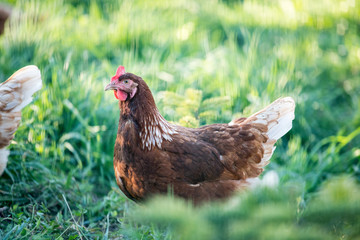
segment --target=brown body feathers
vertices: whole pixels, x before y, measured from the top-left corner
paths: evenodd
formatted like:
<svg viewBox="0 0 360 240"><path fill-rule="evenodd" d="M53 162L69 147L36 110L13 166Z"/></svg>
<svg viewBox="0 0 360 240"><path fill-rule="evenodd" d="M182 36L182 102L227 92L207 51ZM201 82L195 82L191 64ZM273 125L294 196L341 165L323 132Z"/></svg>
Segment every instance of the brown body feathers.
<svg viewBox="0 0 360 240"><path fill-rule="evenodd" d="M121 111L114 153L114 166L117 183L126 196L135 201L144 199L154 194L166 193L170 188L178 196L191 200L197 203L210 200L226 198L239 189L249 186L249 179L258 177L268 163L274 149L275 142L282 136L291 129L295 105L293 99L289 97L279 99L261 111L247 118L237 119L228 124L215 124L193 129L175 125L168 122L162 117L157 109L150 90L144 81L139 77L130 73L125 73L116 77L116 81L111 82L112 87L107 86L107 90L123 91L119 84L131 82L136 89L124 90L125 93L136 92L133 97L128 96L124 101L118 101Z"/></svg>

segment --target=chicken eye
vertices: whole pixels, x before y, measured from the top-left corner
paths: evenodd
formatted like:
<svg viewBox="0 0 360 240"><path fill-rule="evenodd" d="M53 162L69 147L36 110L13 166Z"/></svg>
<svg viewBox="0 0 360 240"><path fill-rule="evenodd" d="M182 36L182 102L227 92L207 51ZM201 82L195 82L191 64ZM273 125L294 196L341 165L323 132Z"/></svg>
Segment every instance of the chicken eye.
<svg viewBox="0 0 360 240"><path fill-rule="evenodd" d="M122 81L126 84L130 82L127 80Z"/></svg>

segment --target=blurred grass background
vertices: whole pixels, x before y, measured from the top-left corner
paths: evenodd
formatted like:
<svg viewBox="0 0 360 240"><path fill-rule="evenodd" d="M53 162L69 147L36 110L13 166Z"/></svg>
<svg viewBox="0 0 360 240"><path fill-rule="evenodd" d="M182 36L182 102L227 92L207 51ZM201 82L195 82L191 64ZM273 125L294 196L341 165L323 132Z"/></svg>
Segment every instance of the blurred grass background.
<svg viewBox="0 0 360 240"><path fill-rule="evenodd" d="M16 70L28 64L35 64L41 69L44 88L35 96L34 102L23 111L22 123L10 148L11 152L8 168L0 179L0 239L360 239L360 192L359 188L360 170L360 2L356 0L276 0L142 1L116 1L66 0L60 1L6 1L13 8L12 17L7 23L4 35L0 36L0 78L3 82ZM119 110L113 94L105 94L103 89L115 72L118 65L123 65L127 71L142 76L151 88L160 111L166 119L186 126L195 127L213 123L228 122L237 117L250 115L281 96L292 96L296 102L296 118L291 131L277 143L277 149L265 171L275 170L281 178L277 189L261 189L237 196L225 203L216 203L195 209L183 201L169 197L156 199L144 205L135 205L124 197L116 185L112 165L113 147L118 124Z"/></svg>

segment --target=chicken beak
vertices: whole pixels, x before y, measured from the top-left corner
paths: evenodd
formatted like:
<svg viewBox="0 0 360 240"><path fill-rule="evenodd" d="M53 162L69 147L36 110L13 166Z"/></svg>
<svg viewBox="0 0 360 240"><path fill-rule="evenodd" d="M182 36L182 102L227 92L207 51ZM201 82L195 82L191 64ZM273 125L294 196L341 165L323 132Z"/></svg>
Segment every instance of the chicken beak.
<svg viewBox="0 0 360 240"><path fill-rule="evenodd" d="M117 88L116 84L112 82L110 83L105 87L104 91L112 90L116 90Z"/></svg>

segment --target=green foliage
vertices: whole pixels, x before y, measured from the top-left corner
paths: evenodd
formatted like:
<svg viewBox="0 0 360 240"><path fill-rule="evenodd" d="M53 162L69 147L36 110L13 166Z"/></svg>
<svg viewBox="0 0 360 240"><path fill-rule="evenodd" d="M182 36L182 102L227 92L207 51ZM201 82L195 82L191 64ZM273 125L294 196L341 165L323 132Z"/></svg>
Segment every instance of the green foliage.
<svg viewBox="0 0 360 240"><path fill-rule="evenodd" d="M36 64L41 70L44 88L36 95L32 105L24 108L22 122L10 147L11 153L8 167L0 180L0 239L6 239L182 239L282 239L354 239L359 238L359 185L348 179L333 180L325 186L323 181L345 174L358 182L360 178L360 36L359 1L311 0L286 0L163 1L99 0L75 1L6 0L14 7L13 16L0 40L0 79L4 80L19 68L29 64ZM274 190L260 190L237 196L225 203L215 203L197 209L178 199L158 198L147 204L139 206L128 201L117 188L112 167L113 146L116 134L119 111L113 95L103 92L103 88L119 65L125 66L126 70L142 76L150 86L160 111L166 119L187 126L195 127L213 123L228 122L237 117L250 115L280 96L293 96L296 102L296 118L291 131L278 144L271 163L265 170L275 170L280 176L280 187Z"/></svg>
<svg viewBox="0 0 360 240"><path fill-rule="evenodd" d="M139 207L132 213L135 220L144 223L154 223L160 226L169 226L176 234L179 239L341 239L357 239L360 235L359 227L360 215L360 186L347 176L327 182L317 194L313 196L305 210L300 206L298 189L295 185L282 186L276 189L262 188L240 194L231 199L226 203L214 203L199 208L195 208L181 200L169 197L155 198L149 201L145 206Z"/></svg>

